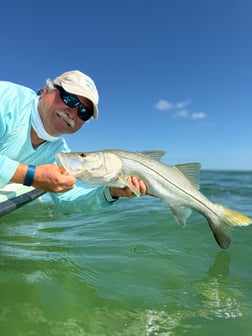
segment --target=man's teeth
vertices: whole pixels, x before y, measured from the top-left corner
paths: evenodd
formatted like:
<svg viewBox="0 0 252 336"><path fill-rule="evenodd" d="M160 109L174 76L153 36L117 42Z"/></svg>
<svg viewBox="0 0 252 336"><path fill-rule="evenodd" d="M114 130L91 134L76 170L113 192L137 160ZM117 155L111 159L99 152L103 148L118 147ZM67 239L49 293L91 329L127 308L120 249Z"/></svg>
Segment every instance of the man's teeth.
<svg viewBox="0 0 252 336"><path fill-rule="evenodd" d="M63 111L58 111L57 114L59 116L72 128L74 128L75 124L75 121L73 119L69 118L69 116Z"/></svg>

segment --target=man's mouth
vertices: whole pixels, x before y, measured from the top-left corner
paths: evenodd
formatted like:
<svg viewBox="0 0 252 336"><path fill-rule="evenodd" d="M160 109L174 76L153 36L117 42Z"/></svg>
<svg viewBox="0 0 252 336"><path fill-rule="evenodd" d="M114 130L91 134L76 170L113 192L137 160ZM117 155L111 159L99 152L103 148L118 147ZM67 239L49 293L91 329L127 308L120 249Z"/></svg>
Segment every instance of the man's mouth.
<svg viewBox="0 0 252 336"><path fill-rule="evenodd" d="M75 121L71 118L69 117L67 113L61 110L62 111L58 111L56 112L57 116L58 116L65 121L68 126L72 128L76 127L75 126Z"/></svg>

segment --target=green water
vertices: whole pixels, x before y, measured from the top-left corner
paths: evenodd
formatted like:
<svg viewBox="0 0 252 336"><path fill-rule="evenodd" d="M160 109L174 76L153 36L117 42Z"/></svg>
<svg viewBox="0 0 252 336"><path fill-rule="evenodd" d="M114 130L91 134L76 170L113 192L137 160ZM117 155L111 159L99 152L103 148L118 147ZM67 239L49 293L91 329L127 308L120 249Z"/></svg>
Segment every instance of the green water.
<svg viewBox="0 0 252 336"><path fill-rule="evenodd" d="M193 212L185 229L176 224L169 209L158 200L146 196L132 200L122 200L110 208L92 216L75 215L63 216L47 201L42 203L36 202L23 207L13 213L1 218L0 233L1 244L0 253L1 276L0 297L0 336L48 336L52 335L63 336L118 336L137 336L230 335L252 336L252 265L250 258L252 254L251 241L252 226L233 230L232 234L233 240L231 247L224 251L218 247L204 218L200 214ZM252 217L252 172L202 172L202 192L211 199L240 211Z"/></svg>

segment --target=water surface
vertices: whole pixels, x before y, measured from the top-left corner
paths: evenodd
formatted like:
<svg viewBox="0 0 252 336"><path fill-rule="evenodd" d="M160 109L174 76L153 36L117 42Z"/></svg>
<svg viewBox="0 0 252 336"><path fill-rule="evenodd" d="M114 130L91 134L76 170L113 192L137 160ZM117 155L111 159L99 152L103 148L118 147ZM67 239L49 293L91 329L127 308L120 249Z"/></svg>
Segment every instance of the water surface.
<svg viewBox="0 0 252 336"><path fill-rule="evenodd" d="M238 228L232 231L233 242L229 249L222 251L216 243L205 219L194 211L184 230L175 222L168 207L159 200L147 196L139 198L121 200L112 207L92 216L76 215L65 216L59 213L50 202L34 202L0 219L0 237L1 241L0 256L0 328L2 336L57 336L126 336L131 335L142 336L167 335L171 336L224 335L233 335L252 336L252 269L250 258L252 254L251 241L252 227ZM210 199L240 211L252 218L252 172L202 171L201 191Z"/></svg>

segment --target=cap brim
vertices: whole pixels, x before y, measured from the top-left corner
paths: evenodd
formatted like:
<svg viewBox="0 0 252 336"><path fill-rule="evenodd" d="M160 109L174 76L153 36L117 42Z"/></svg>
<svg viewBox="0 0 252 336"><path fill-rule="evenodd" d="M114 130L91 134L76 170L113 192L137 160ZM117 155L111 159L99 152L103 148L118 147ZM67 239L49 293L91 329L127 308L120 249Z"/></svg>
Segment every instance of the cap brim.
<svg viewBox="0 0 252 336"><path fill-rule="evenodd" d="M97 106L93 103L93 118L96 119L97 119L99 114Z"/></svg>

